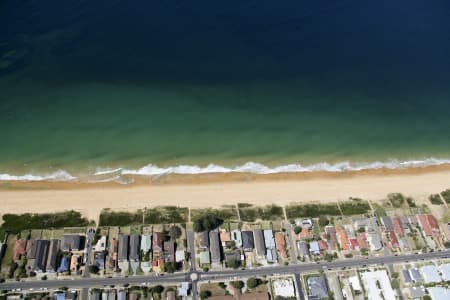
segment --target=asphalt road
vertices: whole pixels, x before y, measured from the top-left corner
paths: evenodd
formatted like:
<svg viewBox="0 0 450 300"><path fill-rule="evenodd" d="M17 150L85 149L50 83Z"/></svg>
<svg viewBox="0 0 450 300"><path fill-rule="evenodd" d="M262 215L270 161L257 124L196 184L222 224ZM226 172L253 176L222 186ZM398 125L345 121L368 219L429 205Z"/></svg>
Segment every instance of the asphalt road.
<svg viewBox="0 0 450 300"><path fill-rule="evenodd" d="M254 276L301 273L329 269L334 269L354 267L358 266L363 268L365 265L386 264L431 259L450 258L450 250L439 252L433 252L418 254L410 254L395 256L385 256L357 259L345 259L332 262L294 264L286 266L274 266L245 270L211 271L207 273L199 273L199 281L210 280L223 280ZM143 283L151 285L161 283L179 283L185 281L190 281L190 273L180 273L176 274L168 274L164 276L140 276L104 278L95 277L87 278L81 278L70 280L26 281L27 282L8 282L0 284L0 289L7 290L20 288L23 290L45 288L51 289L63 287L74 288L99 287L112 285L117 286L123 286L124 284L139 285Z"/></svg>

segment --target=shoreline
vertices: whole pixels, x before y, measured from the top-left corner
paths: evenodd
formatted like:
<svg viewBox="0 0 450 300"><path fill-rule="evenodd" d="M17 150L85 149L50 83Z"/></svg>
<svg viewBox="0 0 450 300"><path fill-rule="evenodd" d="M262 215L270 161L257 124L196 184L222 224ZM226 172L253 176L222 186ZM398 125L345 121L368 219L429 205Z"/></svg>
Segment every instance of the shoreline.
<svg viewBox="0 0 450 300"><path fill-rule="evenodd" d="M162 180L141 179L132 184L124 185L109 182L92 184L85 183L49 182L19 183L9 186L0 185L0 214L33 212L37 213L63 211L73 209L81 212L90 219L96 220L101 210L107 208L115 210L135 210L140 208L171 205L193 208L219 207L225 204L232 205L242 202L258 205L276 204L285 205L295 202L329 202L345 200L352 196L374 201L382 200L390 193L399 192L414 198L418 204L430 203L427 199L430 194L441 192L450 187L450 167L439 166L431 168L389 171L383 170L325 174L286 174L254 175L231 174L224 176L214 175L178 176L172 175Z"/></svg>

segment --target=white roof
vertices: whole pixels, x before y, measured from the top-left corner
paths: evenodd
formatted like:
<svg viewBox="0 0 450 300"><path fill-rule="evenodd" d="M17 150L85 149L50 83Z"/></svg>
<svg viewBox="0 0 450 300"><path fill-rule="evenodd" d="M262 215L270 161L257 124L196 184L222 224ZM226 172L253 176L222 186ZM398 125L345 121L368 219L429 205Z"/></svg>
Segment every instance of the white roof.
<svg viewBox="0 0 450 300"><path fill-rule="evenodd" d="M310 247L310 252L317 253L321 252L320 251L320 248L318 242L316 241L312 241L312 243L311 241L309 245Z"/></svg>
<svg viewBox="0 0 450 300"><path fill-rule="evenodd" d="M264 230L264 233L265 245L267 249L274 248L275 248L275 242L272 230Z"/></svg>
<svg viewBox="0 0 450 300"><path fill-rule="evenodd" d="M445 281L449 281L450 279L450 264L444 264L440 266L440 268L442 275L442 279Z"/></svg>
<svg viewBox="0 0 450 300"><path fill-rule="evenodd" d="M353 289L353 290L357 291L361 291L362 289L358 276L352 276L348 278L351 285Z"/></svg>
<svg viewBox="0 0 450 300"><path fill-rule="evenodd" d="M422 267L421 270L425 283L437 283L442 281L442 280L435 265L428 265Z"/></svg>
<svg viewBox="0 0 450 300"><path fill-rule="evenodd" d="M385 300L396 299L395 294L393 290L388 276L386 270L380 270L376 271L365 272L361 273L361 276L368 295L368 298L372 300ZM377 281L379 284L380 288L378 288Z"/></svg>
<svg viewBox="0 0 450 300"><path fill-rule="evenodd" d="M428 290L430 295L433 300L446 300L450 299L450 289L449 289L442 287L429 287Z"/></svg>
<svg viewBox="0 0 450 300"><path fill-rule="evenodd" d="M183 250L177 250L175 253L175 258L176 262L181 262L185 260L185 251Z"/></svg>
<svg viewBox="0 0 450 300"><path fill-rule="evenodd" d="M94 248L95 253L96 252L100 252L105 250L106 248L106 243L107 237L105 236L101 236L99 240L97 242ZM0 246L1 248L1 244L0 242Z"/></svg>
<svg viewBox="0 0 450 300"><path fill-rule="evenodd" d="M280 279L277 279L273 281L274 294L277 296L288 297L296 297L294 285L293 280L289 278L284 278Z"/></svg>
<svg viewBox="0 0 450 300"><path fill-rule="evenodd" d="M148 252L151 248L152 243L151 242L151 236L149 235L142 235L141 240L141 250L145 252Z"/></svg>

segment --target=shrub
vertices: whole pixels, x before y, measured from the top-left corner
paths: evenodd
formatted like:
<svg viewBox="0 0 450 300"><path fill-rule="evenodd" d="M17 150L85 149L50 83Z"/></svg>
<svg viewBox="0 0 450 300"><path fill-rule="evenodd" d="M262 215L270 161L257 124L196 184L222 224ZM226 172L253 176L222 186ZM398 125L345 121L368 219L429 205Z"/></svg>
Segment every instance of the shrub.
<svg viewBox="0 0 450 300"><path fill-rule="evenodd" d="M440 205L444 204L444 203L441 198L439 194L433 194L429 196L429 202L430 200L431 204L436 205Z"/></svg>
<svg viewBox="0 0 450 300"><path fill-rule="evenodd" d="M388 194L387 197L388 201L390 202L393 207L398 208L402 207L405 202L405 197L400 193L390 193L392 194Z"/></svg>
<svg viewBox="0 0 450 300"><path fill-rule="evenodd" d="M444 199L446 203L450 204L450 189L446 189L445 191L441 192L441 194Z"/></svg>
<svg viewBox="0 0 450 300"><path fill-rule="evenodd" d="M171 226L169 230L169 234L171 238L172 239L174 240L182 236L182 231L180 227L176 225L173 226Z"/></svg>
<svg viewBox="0 0 450 300"><path fill-rule="evenodd" d="M99 270L98 266L94 265L90 265L89 268L89 272L94 274L98 274Z"/></svg>
<svg viewBox="0 0 450 300"><path fill-rule="evenodd" d="M302 228L301 226L295 226L294 228L294 232L295 234L299 234L301 232Z"/></svg>
<svg viewBox="0 0 450 300"><path fill-rule="evenodd" d="M370 206L368 202L364 200L357 198L351 198L349 199L351 200L340 203L340 207L344 215L356 215L363 214L367 213L370 209Z"/></svg>
<svg viewBox="0 0 450 300"><path fill-rule="evenodd" d="M236 289L242 289L244 286L244 282L242 281L231 281L230 283L232 287L234 287Z"/></svg>
<svg viewBox="0 0 450 300"><path fill-rule="evenodd" d="M257 278L253 277L252 277L247 280L247 287L251 289L256 288L260 283L261 285L261 280Z"/></svg>
<svg viewBox="0 0 450 300"><path fill-rule="evenodd" d="M321 215L327 215L336 216L341 215L340 211L336 203L331 203L327 204L298 204L290 205L286 207L286 214L289 219L293 219L301 217L310 217L315 218Z"/></svg>
<svg viewBox="0 0 450 300"><path fill-rule="evenodd" d="M200 232L208 230L212 230L216 228L222 224L223 220L213 215L207 214L203 214L205 215L198 216L194 221L193 228L195 232Z"/></svg>
<svg viewBox="0 0 450 300"><path fill-rule="evenodd" d="M142 224L143 220L143 214L141 210L139 210L133 213L131 212L127 212L111 211L107 209L101 212L99 220L99 226L126 226L136 224Z"/></svg>
<svg viewBox="0 0 450 300"><path fill-rule="evenodd" d="M209 290L205 290L200 292L200 297L201 299L205 299L209 298L212 294Z"/></svg>
<svg viewBox="0 0 450 300"><path fill-rule="evenodd" d="M330 222L328 218L326 216L322 215L320 216L318 221L320 226L322 227L327 226Z"/></svg>

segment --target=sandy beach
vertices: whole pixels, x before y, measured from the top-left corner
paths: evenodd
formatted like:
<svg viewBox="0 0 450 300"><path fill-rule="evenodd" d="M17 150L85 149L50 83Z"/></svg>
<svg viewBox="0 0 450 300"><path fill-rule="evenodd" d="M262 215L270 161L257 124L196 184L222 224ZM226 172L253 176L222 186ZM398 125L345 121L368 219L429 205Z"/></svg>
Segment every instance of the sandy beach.
<svg viewBox="0 0 450 300"><path fill-rule="evenodd" d="M96 184L66 183L53 183L49 182L2 184L0 190L0 213L45 212L62 211L72 209L80 211L91 219L97 219L100 211L105 208L120 210L134 210L140 208L165 205L186 206L192 208L217 207L226 204L233 204L244 202L260 205L271 204L285 205L293 202L340 201L354 196L374 201L383 199L388 193L399 192L415 198L419 203L425 201L430 194L440 192L450 187L450 170L446 168L434 168L432 169L415 169L393 172L389 171L363 172L344 174L307 174L299 175L287 174L275 176L256 176L249 177L244 174L226 175L211 175L195 178L182 177L168 179L164 182L142 179L131 185L122 185L110 183Z"/></svg>

